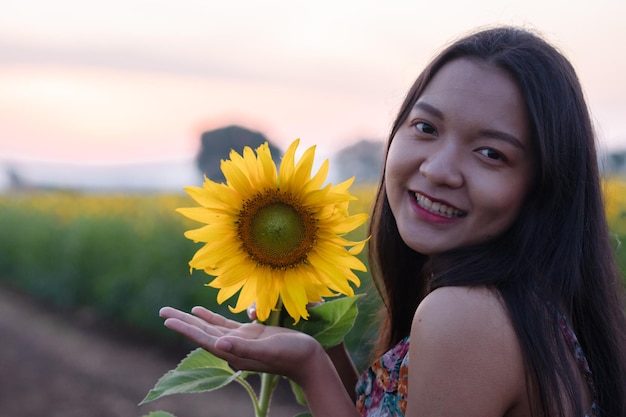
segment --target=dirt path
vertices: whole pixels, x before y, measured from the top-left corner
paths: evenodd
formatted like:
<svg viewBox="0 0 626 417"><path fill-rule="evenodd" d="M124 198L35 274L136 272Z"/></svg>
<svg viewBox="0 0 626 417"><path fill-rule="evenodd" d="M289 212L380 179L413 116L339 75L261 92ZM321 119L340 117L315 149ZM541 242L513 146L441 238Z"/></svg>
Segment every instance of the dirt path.
<svg viewBox="0 0 626 417"><path fill-rule="evenodd" d="M154 410L162 410L170 412L178 417L245 417L254 415L249 398L241 387L233 385L210 393L170 396L142 406L137 405L165 372L175 367L181 358L144 343L128 341L92 326L86 326L79 317L62 314L33 302L29 298L0 286L0 416L12 417L140 417ZM303 411L291 398L291 394L283 390L276 393L271 412L271 417L289 417Z"/></svg>

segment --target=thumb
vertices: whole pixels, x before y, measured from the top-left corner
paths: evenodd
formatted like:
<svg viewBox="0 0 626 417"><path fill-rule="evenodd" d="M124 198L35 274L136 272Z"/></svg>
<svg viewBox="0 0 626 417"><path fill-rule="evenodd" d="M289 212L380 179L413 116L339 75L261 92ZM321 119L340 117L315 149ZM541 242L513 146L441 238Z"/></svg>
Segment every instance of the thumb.
<svg viewBox="0 0 626 417"><path fill-rule="evenodd" d="M225 336L216 340L214 347L224 353L222 357L228 361L235 369L260 372L281 373L281 367L275 363L271 353L272 349L268 348L265 344L258 341L230 336Z"/></svg>
<svg viewBox="0 0 626 417"><path fill-rule="evenodd" d="M222 351L230 353L233 347L233 344L231 340L233 338L220 337L222 338L217 339L215 343L215 348Z"/></svg>
<svg viewBox="0 0 626 417"><path fill-rule="evenodd" d="M260 360L263 361L263 359L271 349L265 341L260 341L232 336L224 336L217 339L215 343L215 348L229 354L229 355L244 359Z"/></svg>

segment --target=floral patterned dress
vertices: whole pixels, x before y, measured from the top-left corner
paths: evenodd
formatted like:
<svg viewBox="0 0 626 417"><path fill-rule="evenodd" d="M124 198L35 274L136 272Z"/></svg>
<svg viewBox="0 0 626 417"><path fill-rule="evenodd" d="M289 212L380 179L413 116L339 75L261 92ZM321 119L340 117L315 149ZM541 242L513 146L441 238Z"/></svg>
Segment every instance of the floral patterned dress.
<svg viewBox="0 0 626 417"><path fill-rule="evenodd" d="M408 366L409 336L407 336L375 362L361 375L356 386L356 406L361 417L404 417L406 411L408 391ZM590 387L593 397L597 398L590 369L587 360L574 332L563 315L558 313L558 322L565 340L572 351L579 367ZM596 400L585 417L599 417Z"/></svg>
<svg viewBox="0 0 626 417"><path fill-rule="evenodd" d="M407 336L375 362L362 374L356 386L357 402L357 409L362 417L390 417L394 416L401 417L405 415L408 392L408 366L409 336Z"/></svg>

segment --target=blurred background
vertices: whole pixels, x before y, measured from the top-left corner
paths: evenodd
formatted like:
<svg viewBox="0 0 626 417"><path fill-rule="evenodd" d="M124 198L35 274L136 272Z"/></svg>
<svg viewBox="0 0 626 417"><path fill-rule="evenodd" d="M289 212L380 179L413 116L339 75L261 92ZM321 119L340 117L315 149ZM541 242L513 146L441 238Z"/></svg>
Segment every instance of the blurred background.
<svg viewBox="0 0 626 417"><path fill-rule="evenodd" d="M164 328L156 313L163 304L186 309L199 304L228 313L227 306L214 306L215 292L203 286L210 278L198 273L189 274L187 262L199 246L183 238L183 231L198 226L173 211L194 204L183 192L184 185L201 185L203 173L219 181L219 159L227 157L228 149L269 141L276 157L296 138L301 138L300 150L316 145L317 163L330 158L330 181L335 183L355 175L353 212L369 210L381 164L383 142L408 87L429 59L454 38L481 25L514 24L537 30L564 52L578 70L598 134L609 218L622 268L626 265L626 257L618 242L626 236L626 71L626 57L618 46L626 39L626 3L620 0L583 0L472 1L321 1L113 0L105 2L66 0L0 0L0 339L0 408L13 416L42 415L139 416L160 406L181 416L225 415L224 401L245 396L242 390L223 396L211 393L197 400L187 397L141 407L136 405L158 379L191 348ZM363 273L361 315L347 342L361 369L367 365L378 303L368 275ZM297 408L279 394L274 415L292 415ZM228 415L251 415L251 409L245 409Z"/></svg>

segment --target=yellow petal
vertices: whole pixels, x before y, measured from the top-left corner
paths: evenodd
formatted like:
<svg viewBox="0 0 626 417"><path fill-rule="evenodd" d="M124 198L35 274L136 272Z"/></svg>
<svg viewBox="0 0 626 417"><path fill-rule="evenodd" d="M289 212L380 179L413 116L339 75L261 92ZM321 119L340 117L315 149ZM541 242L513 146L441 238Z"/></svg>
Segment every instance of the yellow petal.
<svg viewBox="0 0 626 417"><path fill-rule="evenodd" d="M243 263L247 261L245 254L242 254L237 245L229 244L208 244L196 253L190 262L190 264L194 269L205 270L209 268L215 271L209 274L211 275L215 275L223 270L227 270L228 266L226 262L234 263L238 262ZM218 270L218 265L220 269Z"/></svg>
<svg viewBox="0 0 626 417"><path fill-rule="evenodd" d="M213 207L220 208L223 206L219 200L215 199L213 195L206 192L204 188L190 186L185 188L185 190L190 197L202 206L207 207Z"/></svg>
<svg viewBox="0 0 626 417"><path fill-rule="evenodd" d="M358 242L353 246L350 248L348 252L352 255L357 255L361 253L369 239L369 238L362 241Z"/></svg>
<svg viewBox="0 0 626 417"><path fill-rule="evenodd" d="M288 185L293 175L294 169L295 152L297 147L299 143L299 139L296 139L288 148L283 157L279 169L279 175L278 173L279 181L279 185L281 188Z"/></svg>
<svg viewBox="0 0 626 417"><path fill-rule="evenodd" d="M323 186L328 174L329 168L329 164L328 159L325 159L315 175L307 182L303 190L305 193L309 193L315 191L319 189Z"/></svg>
<svg viewBox="0 0 626 417"><path fill-rule="evenodd" d="M352 231L367 222L369 217L366 213L362 213L351 216L345 217L338 219L337 224L333 224L333 231L338 234L344 234Z"/></svg>
<svg viewBox="0 0 626 417"><path fill-rule="evenodd" d="M209 224L199 228L190 230L184 233L185 237L196 242L208 242L213 241L219 239L232 238L236 238L236 229L233 227L226 227L222 224Z"/></svg>
<svg viewBox="0 0 626 417"><path fill-rule="evenodd" d="M360 285L360 280L358 276L351 270L346 268L344 271L344 277L346 277L348 281L349 281L355 284L355 286L359 287Z"/></svg>
<svg viewBox="0 0 626 417"><path fill-rule="evenodd" d="M177 212L192 220L198 221L199 222L211 224L212 223L224 221L232 221L232 217L225 213L221 210L211 210L205 207L193 207L189 208L180 208L176 209Z"/></svg>
<svg viewBox="0 0 626 417"><path fill-rule="evenodd" d="M345 248L332 248L328 245L318 245L314 250L323 258L328 259L332 259L335 265L357 270L363 271L367 270L365 266L357 257L350 255Z"/></svg>
<svg viewBox="0 0 626 417"><path fill-rule="evenodd" d="M250 263L248 254L242 251L238 241L232 239L228 239L223 241L216 241L208 243L203 252L203 258L207 263L216 265L216 267L226 270L232 267L238 263ZM195 255L193 259L194 261L196 259Z"/></svg>
<svg viewBox="0 0 626 417"><path fill-rule="evenodd" d="M356 177L352 177L348 179L337 185L333 186L332 192L340 194L343 193L347 193L347 192L349 188L353 183Z"/></svg>
<svg viewBox="0 0 626 417"><path fill-rule="evenodd" d="M294 319L296 323L302 318L308 318L308 312L306 307L308 300L307 295L302 286L298 281L300 281L298 275L289 270L285 272L285 286L281 289L280 294L282 300L285 308L289 315Z"/></svg>
<svg viewBox="0 0 626 417"><path fill-rule="evenodd" d="M261 181L266 184L262 188L277 187L277 171L276 166L272 158L269 147L266 143L257 149L258 156L258 160L260 165L259 169L261 173Z"/></svg>
<svg viewBox="0 0 626 417"><path fill-rule="evenodd" d="M235 189L241 194L243 198L247 198L255 194L256 191L250 182L248 174L245 170L245 164L242 163L238 164L233 161L222 161L221 166L222 171L226 179L228 186L229 186Z"/></svg>
<svg viewBox="0 0 626 417"><path fill-rule="evenodd" d="M256 301L257 297L257 288L258 280L256 275L252 275L247 279L240 292L238 300L236 305L232 311L238 313L244 311L249 307ZM257 303L257 315L266 306L260 306L259 307Z"/></svg>
<svg viewBox="0 0 626 417"><path fill-rule="evenodd" d="M333 264L316 254L311 254L309 258L311 265L320 271L326 278L336 285L336 290L344 294L349 294L354 292L345 278L342 271Z"/></svg>
<svg viewBox="0 0 626 417"><path fill-rule="evenodd" d="M248 277L255 273L255 265L241 261L237 266L230 268L226 268L220 265L220 267L217 271L219 274L209 285L214 288L228 287L236 284L245 282Z"/></svg>
<svg viewBox="0 0 626 417"><path fill-rule="evenodd" d="M221 304L236 294L242 287L245 283L245 281L241 281L237 283L230 286L225 286L220 288L218 292L217 299L218 304ZM206 285L213 287L210 283Z"/></svg>
<svg viewBox="0 0 626 417"><path fill-rule="evenodd" d="M294 167L294 171L289 180L284 182L289 182L290 187L288 191L294 192L301 192L303 189L305 184L310 181L313 162L314 160L314 154L315 148L314 146L307 149Z"/></svg>
<svg viewBox="0 0 626 417"><path fill-rule="evenodd" d="M243 158L241 163L245 168L250 184L254 187L260 182L259 167L255 153L251 148L246 146L244 149Z"/></svg>
<svg viewBox="0 0 626 417"><path fill-rule="evenodd" d="M225 184L212 183L208 184L205 183L204 188L208 194L209 194L217 201L221 202L228 211L233 212L237 212L240 208L242 204L242 197L240 193L236 190L229 186Z"/></svg>
<svg viewBox="0 0 626 417"><path fill-rule="evenodd" d="M258 283L259 287L263 289L257 293L257 316L260 321L266 321L269 317L270 312L274 309L278 301L279 295L279 289L282 285L283 280L281 272L273 271L268 268L257 268Z"/></svg>

